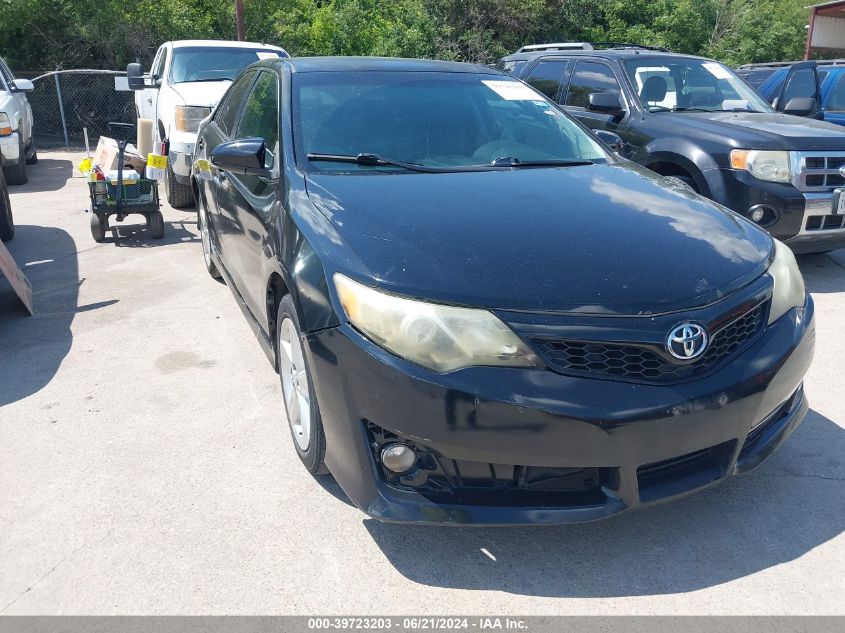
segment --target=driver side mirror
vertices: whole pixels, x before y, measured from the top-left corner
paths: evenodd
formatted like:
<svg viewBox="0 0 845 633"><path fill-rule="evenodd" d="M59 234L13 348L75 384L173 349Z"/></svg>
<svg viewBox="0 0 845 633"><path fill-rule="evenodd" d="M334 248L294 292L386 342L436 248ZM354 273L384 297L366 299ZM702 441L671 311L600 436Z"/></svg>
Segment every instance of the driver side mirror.
<svg viewBox="0 0 845 633"><path fill-rule="evenodd" d="M604 92L600 93L589 93L587 110L603 113L614 116L621 116L626 112L623 106L618 92Z"/></svg>
<svg viewBox="0 0 845 633"><path fill-rule="evenodd" d="M126 71L129 90L143 90L146 86L143 74L141 63L131 63L127 65Z"/></svg>
<svg viewBox="0 0 845 633"><path fill-rule="evenodd" d="M817 107L817 103L816 99L807 97L794 97L788 101L783 111L784 114L806 117L816 113Z"/></svg>
<svg viewBox="0 0 845 633"><path fill-rule="evenodd" d="M612 151L617 154L621 154L625 147L625 144L622 138L616 133L606 130L594 130L594 134L602 141L609 146Z"/></svg>
<svg viewBox="0 0 845 633"><path fill-rule="evenodd" d="M237 174L269 177L272 170L265 168L266 148L264 139L259 137L251 137L222 143L215 147L211 154L211 164L224 171Z"/></svg>
<svg viewBox="0 0 845 633"><path fill-rule="evenodd" d="M13 83L15 89L19 91L29 92L34 90L34 85L32 81L28 79L15 79Z"/></svg>

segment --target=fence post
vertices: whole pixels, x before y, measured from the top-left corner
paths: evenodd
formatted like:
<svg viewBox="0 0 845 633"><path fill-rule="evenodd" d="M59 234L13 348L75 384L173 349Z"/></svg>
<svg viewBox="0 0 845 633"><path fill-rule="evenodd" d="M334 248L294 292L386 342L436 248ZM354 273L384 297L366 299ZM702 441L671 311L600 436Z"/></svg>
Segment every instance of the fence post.
<svg viewBox="0 0 845 633"><path fill-rule="evenodd" d="M57 95L63 131L65 143L65 147L69 148L69 142L64 110L60 85L59 74L61 67L57 67L56 74L54 75L55 79Z"/></svg>

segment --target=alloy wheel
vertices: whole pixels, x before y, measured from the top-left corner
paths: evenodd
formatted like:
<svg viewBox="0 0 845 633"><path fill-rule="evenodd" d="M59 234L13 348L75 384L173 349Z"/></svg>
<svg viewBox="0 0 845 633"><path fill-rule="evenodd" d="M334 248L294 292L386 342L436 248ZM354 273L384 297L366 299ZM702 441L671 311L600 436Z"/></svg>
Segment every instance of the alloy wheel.
<svg viewBox="0 0 845 633"><path fill-rule="evenodd" d="M302 350L295 326L290 318L285 318L281 324L279 335L279 368L286 411L290 427L294 438L300 450L307 451L310 445L311 425L311 397L308 379Z"/></svg>

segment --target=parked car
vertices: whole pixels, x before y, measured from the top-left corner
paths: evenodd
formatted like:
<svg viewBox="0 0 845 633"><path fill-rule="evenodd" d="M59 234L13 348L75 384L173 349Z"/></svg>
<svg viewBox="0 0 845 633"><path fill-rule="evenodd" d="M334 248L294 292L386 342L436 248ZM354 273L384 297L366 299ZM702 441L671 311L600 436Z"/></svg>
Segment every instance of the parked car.
<svg viewBox="0 0 845 633"><path fill-rule="evenodd" d="M789 115L814 113L817 105L809 98L788 99L779 114L727 66L708 59L628 46L601 50L558 50L521 52L501 59L497 67L531 84L591 129L613 132L622 138L618 148L621 154L663 175L681 178L699 193L747 217L798 252L823 252L845 245L845 196L840 196L845 180L840 168L845 165L845 131L839 126Z"/></svg>
<svg viewBox="0 0 845 633"><path fill-rule="evenodd" d="M14 237L15 228L9 195L3 170L0 170L0 239L4 242L10 241Z"/></svg>
<svg viewBox="0 0 845 633"><path fill-rule="evenodd" d="M845 60L831 60L816 62L791 62L743 65L737 70L737 74L756 89L776 109L787 100L794 97L811 98L817 100L818 106L817 111L809 115L835 124L845 125L845 65Z"/></svg>
<svg viewBox="0 0 845 633"><path fill-rule="evenodd" d="M8 184L15 185L25 184L28 180L27 165L35 164L38 158L33 136L33 115L25 93L34 89L33 83L26 79L16 79L4 60L0 57L0 151L5 178Z"/></svg>
<svg viewBox="0 0 845 633"><path fill-rule="evenodd" d="M808 410L801 383L814 351L814 309L791 251L756 225L637 164L620 159L553 103L526 85L486 67L445 62L367 58L297 58L260 62L243 72L199 131L194 168L205 266L212 276L224 279L278 373L294 447L309 472L330 470L350 499L367 514L384 520L444 523L549 523L598 519L644 503L671 498L757 466L790 434Z"/></svg>
<svg viewBox="0 0 845 633"><path fill-rule="evenodd" d="M164 185L166 197L171 207L182 208L194 205L194 196L190 184L190 170L197 130L201 120L206 117L240 71L251 63L263 58L288 57L287 53L280 47L258 43L209 40L183 40L163 43L155 54L149 74L144 77L140 64L130 64L127 69L130 88L136 90L135 101L138 117L154 121L151 131L153 142L162 141L166 138L169 142L169 158Z"/></svg>

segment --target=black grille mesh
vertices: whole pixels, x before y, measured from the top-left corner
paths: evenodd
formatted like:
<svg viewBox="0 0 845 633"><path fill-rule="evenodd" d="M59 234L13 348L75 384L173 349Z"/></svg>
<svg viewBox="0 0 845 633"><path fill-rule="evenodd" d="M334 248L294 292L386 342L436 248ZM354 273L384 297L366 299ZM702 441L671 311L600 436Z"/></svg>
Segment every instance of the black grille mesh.
<svg viewBox="0 0 845 633"><path fill-rule="evenodd" d="M648 346L633 344L576 341L556 339L535 339L542 354L553 369L566 373L585 374L636 381L657 382L672 382L694 377L712 370L753 340L764 329L767 301L747 312L713 335L708 348L702 357L693 363L683 364L674 363Z"/></svg>

